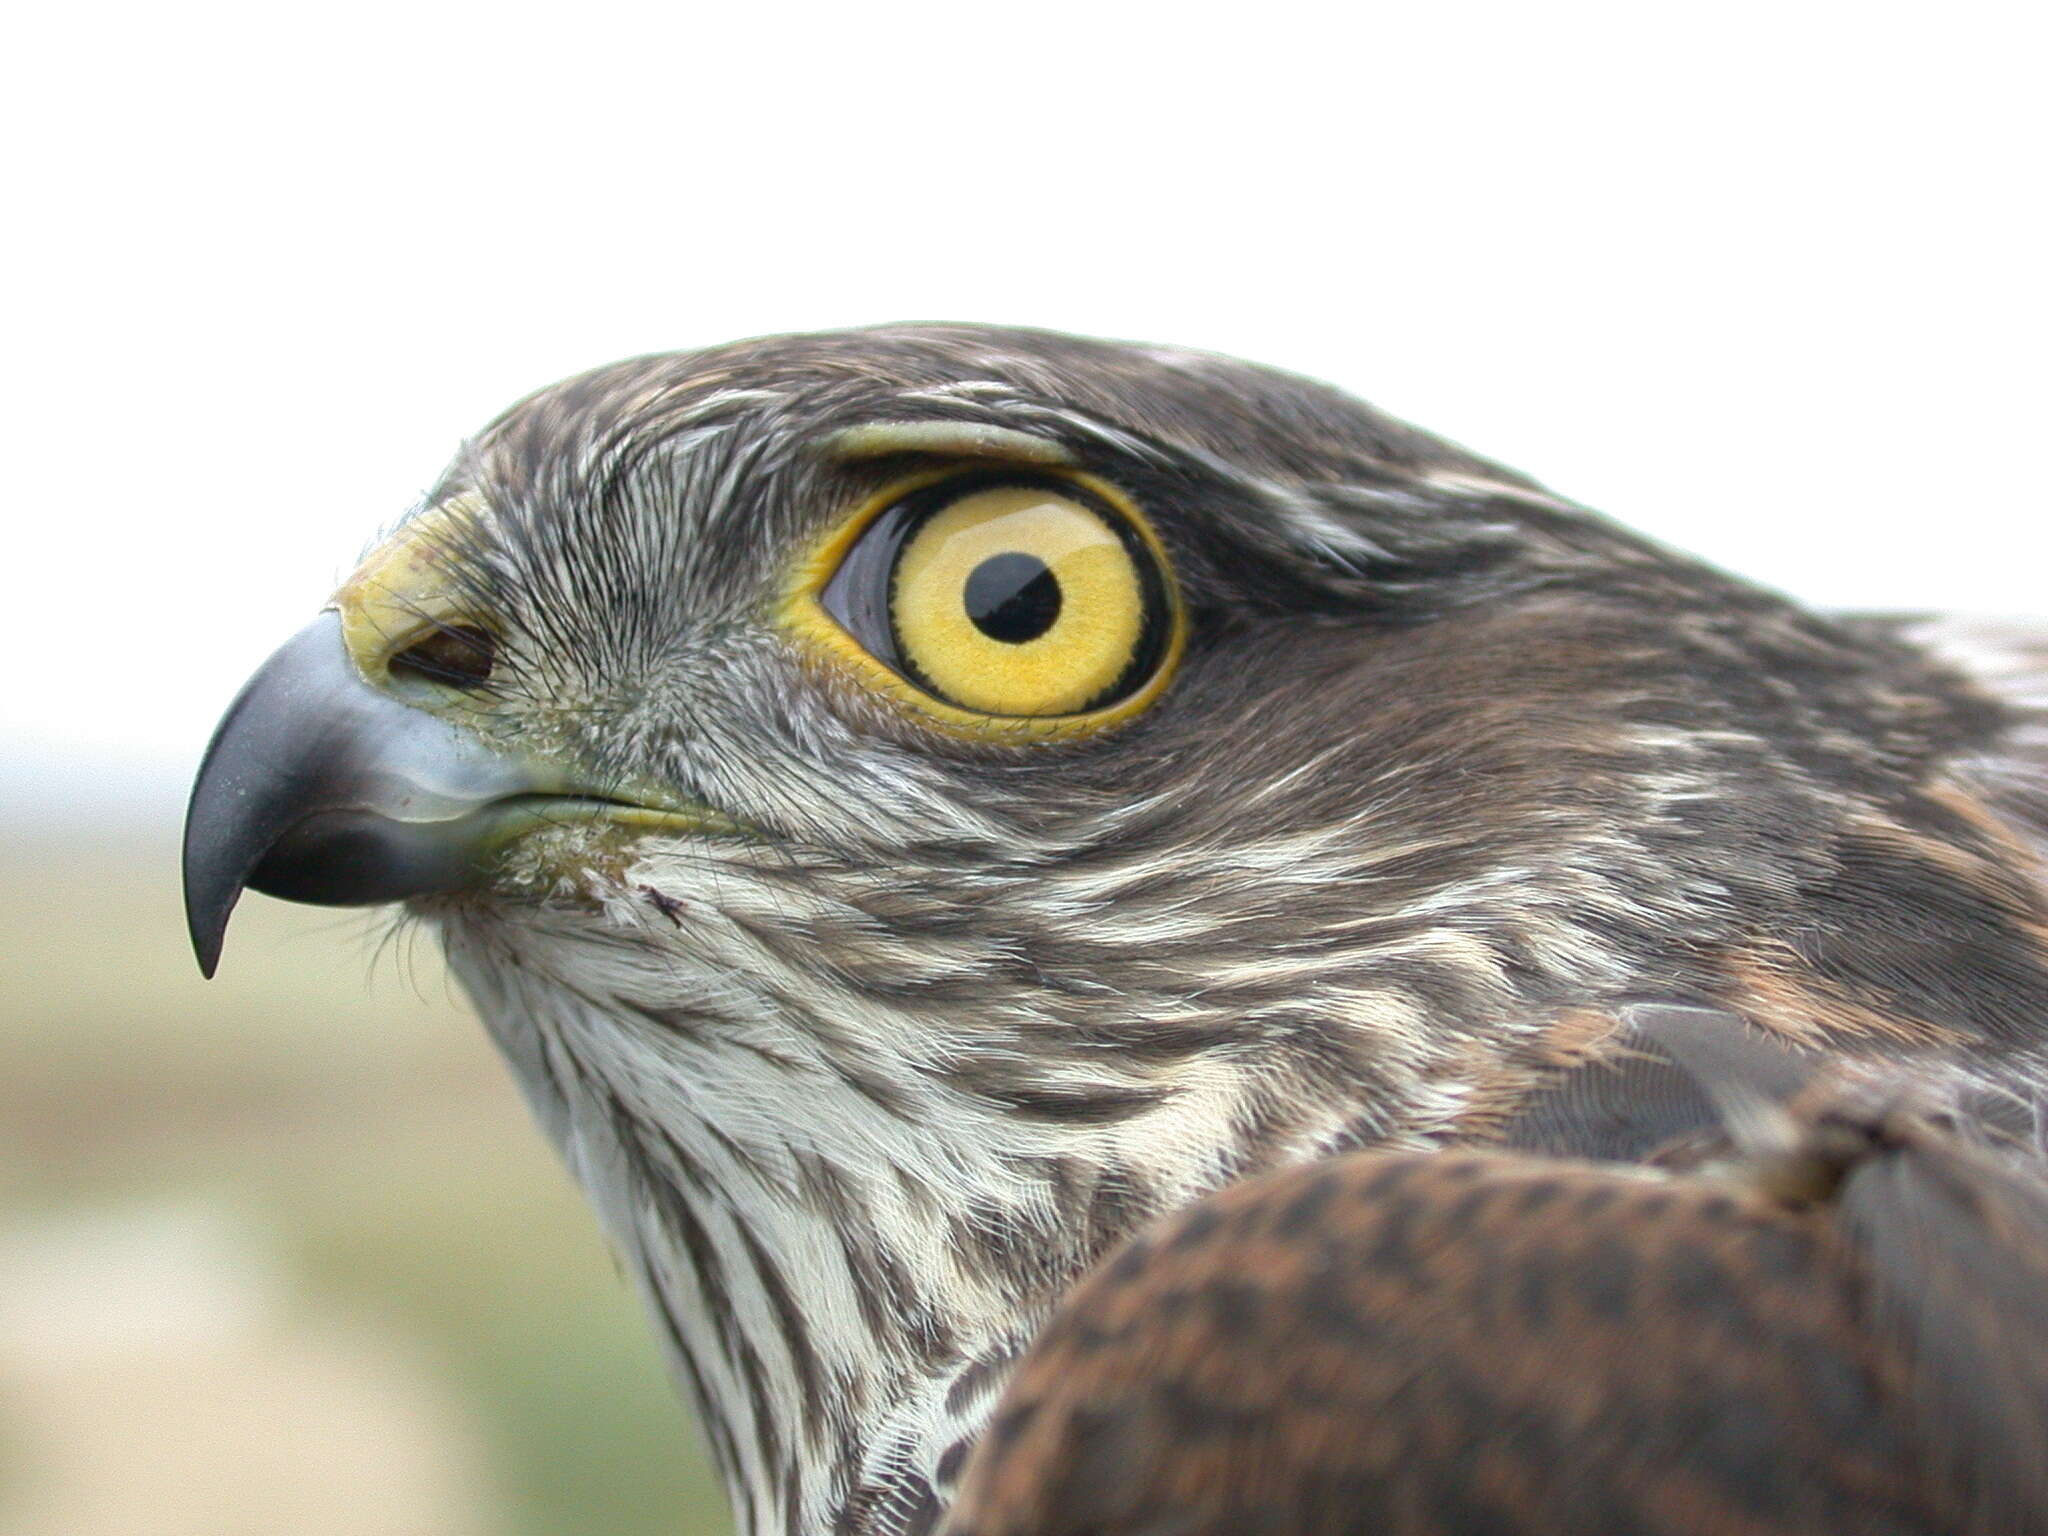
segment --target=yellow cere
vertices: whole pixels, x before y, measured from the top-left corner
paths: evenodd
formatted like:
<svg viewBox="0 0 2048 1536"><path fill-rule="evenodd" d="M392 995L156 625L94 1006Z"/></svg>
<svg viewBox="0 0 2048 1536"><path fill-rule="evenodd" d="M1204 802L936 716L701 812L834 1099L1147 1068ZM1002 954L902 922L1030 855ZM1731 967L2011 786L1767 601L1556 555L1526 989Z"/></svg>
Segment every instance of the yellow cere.
<svg viewBox="0 0 2048 1536"><path fill-rule="evenodd" d="M968 494L933 516L907 543L897 565L892 596L893 617L905 657L944 697L965 708L1003 716L1065 715L1080 711L1111 688L1129 666L1145 626L1145 592L1124 540L1097 513L1042 486L1000 486ZM969 584L977 571L1004 557L1039 563L1054 585L1056 614L1042 631L1015 642L986 633L970 613Z"/></svg>
<svg viewBox="0 0 2048 1536"><path fill-rule="evenodd" d="M469 616L449 588L443 560L448 541L464 525L488 514L480 498L463 494L412 519L365 559L329 602L341 616L345 644L361 673L375 685L385 682L391 657L440 624L465 621Z"/></svg>

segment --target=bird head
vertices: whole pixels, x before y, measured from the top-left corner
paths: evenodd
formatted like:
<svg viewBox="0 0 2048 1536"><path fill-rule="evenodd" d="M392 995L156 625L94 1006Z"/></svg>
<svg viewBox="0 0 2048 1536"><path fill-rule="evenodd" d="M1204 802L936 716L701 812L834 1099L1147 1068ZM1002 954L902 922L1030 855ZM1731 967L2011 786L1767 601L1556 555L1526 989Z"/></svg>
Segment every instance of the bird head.
<svg viewBox="0 0 2048 1536"><path fill-rule="evenodd" d="M195 943L209 970L241 888L323 903L397 902L441 933L453 966L646 1284L737 1492L756 1511L841 1507L878 1457L924 1468L981 1399L947 1386L1011 1348L1069 1278L1138 1220L1255 1166L1338 1146L1443 1137L1481 1113L1513 1047L1583 1004L1644 989L1711 993L1707 956L1793 886L1830 777L1886 772L1883 756L1840 720L1907 706L1827 625L1631 535L1507 471L1308 380L1209 355L980 327L898 327L761 341L604 367L526 398L468 443L441 483L249 685L218 733L194 792L185 863Z"/></svg>
<svg viewBox="0 0 2048 1536"><path fill-rule="evenodd" d="M753 944L817 983L776 982L775 1016L888 1014L895 1048L982 1078L989 1093L1056 1102L1066 1057L1098 1061L1136 1105L1223 1020L1283 1019L1310 973L1328 985L1330 882L1347 876L1416 892L1456 859L1440 838L1492 853L1560 812L1555 791L1595 741L1580 663L1600 666L1597 616L1544 625L1529 600L1571 573L1653 556L1518 478L1301 379L1210 356L1023 333L934 327L781 339L610 366L529 397L470 442L442 482L251 685L224 725L195 797L187 862L195 940L209 971L240 887L323 903L405 900L434 920L481 933L497 923L581 928L724 997L760 975ZM1017 1056L1010 1071L974 1064L998 1048Z"/></svg>

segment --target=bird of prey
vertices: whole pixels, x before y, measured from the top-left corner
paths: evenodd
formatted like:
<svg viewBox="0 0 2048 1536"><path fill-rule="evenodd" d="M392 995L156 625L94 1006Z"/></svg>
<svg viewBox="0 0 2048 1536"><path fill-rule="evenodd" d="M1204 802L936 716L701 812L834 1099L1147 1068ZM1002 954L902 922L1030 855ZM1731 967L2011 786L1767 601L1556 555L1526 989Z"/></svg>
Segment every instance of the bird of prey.
<svg viewBox="0 0 2048 1536"><path fill-rule="evenodd" d="M2011 626L1818 614L1641 538L1517 474L1303 378L1197 352L978 326L900 326L747 342L607 366L527 397L466 444L440 483L231 706L195 784L185 846L188 913L208 973L242 888L315 903L396 903L429 927L637 1278L749 1536L1258 1532L1918 1533L2046 1530L2039 1106L2048 1080L2048 641Z"/></svg>

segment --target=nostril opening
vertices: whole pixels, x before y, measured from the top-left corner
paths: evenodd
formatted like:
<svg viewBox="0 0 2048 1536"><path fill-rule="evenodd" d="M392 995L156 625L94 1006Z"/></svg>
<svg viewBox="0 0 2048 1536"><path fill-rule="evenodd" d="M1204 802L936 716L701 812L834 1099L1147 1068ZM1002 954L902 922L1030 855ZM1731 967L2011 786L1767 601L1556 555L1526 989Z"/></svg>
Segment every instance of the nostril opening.
<svg viewBox="0 0 2048 1536"><path fill-rule="evenodd" d="M389 669L394 675L410 675L444 686L466 689L478 688L490 679L497 657L497 638L481 627L469 623L438 626L390 658Z"/></svg>

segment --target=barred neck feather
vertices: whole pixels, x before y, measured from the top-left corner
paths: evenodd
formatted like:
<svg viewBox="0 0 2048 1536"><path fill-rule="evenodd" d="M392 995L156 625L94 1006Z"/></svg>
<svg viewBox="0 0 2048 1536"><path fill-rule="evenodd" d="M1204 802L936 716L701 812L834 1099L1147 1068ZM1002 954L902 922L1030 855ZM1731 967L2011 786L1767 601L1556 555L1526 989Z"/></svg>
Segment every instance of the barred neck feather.
<svg viewBox="0 0 2048 1536"><path fill-rule="evenodd" d="M1784 721L1675 729L1633 671L1614 700L1562 669L1577 617L1568 606L1545 619L1568 637L1530 644L1530 616L1464 621L1503 704L1449 710L1428 671L1451 646L1381 636L1308 757L1245 720L1242 731L1097 795L1077 780L1054 834L999 810L999 793L951 796L942 838L823 847L791 830L757 840L645 843L624 868L617 847L535 848L535 869L583 872L539 902L433 901L454 966L644 1287L750 1536L905 1536L928 1529L1012 1359L1093 1258L1139 1223L1258 1168L1351 1147L1488 1134L1548 1068L1597 1053L1618 999L1643 993L1725 1000L1793 1038L1938 1043L1988 1065L2013 1049L2002 993L1943 989L1943 967L1871 969L1858 958L1894 949L1899 913L1864 890L1920 889L1931 934L1976 933L1984 954L2033 942L2010 906L2012 854L1911 787L1904 745L1867 773L1825 715L1796 762L1772 740ZM1772 935L1819 912L1830 935L1809 957Z"/></svg>
<svg viewBox="0 0 2048 1536"><path fill-rule="evenodd" d="M443 924L452 963L642 1284L749 1533L912 1532L928 1526L1008 1365L1058 1296L1098 1254L1137 1224L1257 1165L1450 1125L1463 1095L1432 1083L1430 1052L1389 1048L1397 1035L1416 1043L1419 1000L1347 983L1328 953L1255 960L1223 949L1179 966L1165 908L1131 902L1128 924L1100 923L1099 941L1165 959L1126 970L1158 991L1111 996L1048 972L1020 987L1016 949L945 928L960 891L920 901L869 872L816 862L791 881L789 867L727 853L711 886L701 860L673 853L626 872L599 910L451 907ZM1270 1001L1302 993L1306 967L1324 977L1319 1001L1358 1020L1356 1042Z"/></svg>
<svg viewBox="0 0 2048 1536"><path fill-rule="evenodd" d="M1724 883L1697 873L1676 883L1639 827L1661 824L1609 797L1458 846L1372 825L1416 810L1407 786L1359 796L1360 814L1219 847L1196 836L1155 843L1131 817L1045 866L986 846L873 865L786 845L669 846L586 886L575 904L445 903L439 910L451 961L645 1290L749 1536L905 1536L928 1529L1008 1367L1061 1293L1107 1247L1143 1221L1256 1169L1365 1144L1422 1144L1482 1133L1548 1065L1586 1053L1602 1038L1602 1006L1638 989L1712 996L1758 973ZM1778 849L1730 844L1726 879L1777 880L1774 863L1807 856L1783 838ZM1789 972L1778 982L1787 1031L1813 1030L1808 982ZM1636 791L1680 806L1698 782L1670 766ZM1720 981L1701 961L1721 945Z"/></svg>

